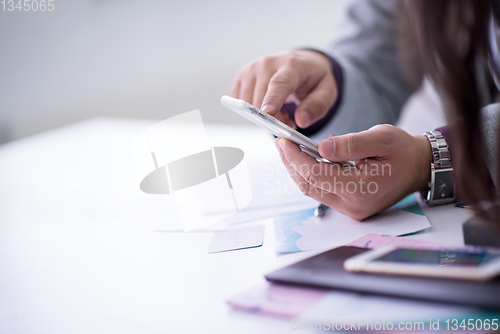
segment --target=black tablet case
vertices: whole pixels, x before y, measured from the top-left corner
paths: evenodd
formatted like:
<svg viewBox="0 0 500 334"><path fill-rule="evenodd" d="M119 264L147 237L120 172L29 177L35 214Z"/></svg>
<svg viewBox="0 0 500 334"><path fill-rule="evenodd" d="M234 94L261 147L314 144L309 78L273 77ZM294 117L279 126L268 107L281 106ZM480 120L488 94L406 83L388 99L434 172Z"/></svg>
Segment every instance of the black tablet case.
<svg viewBox="0 0 500 334"><path fill-rule="evenodd" d="M364 248L342 246L323 253L273 272L265 276L269 281L282 283L295 284L352 291L364 293L385 295L454 304L471 306L490 309L500 309L500 280L498 279L492 281L482 282L435 278L429 278L410 276L380 275L361 273L353 273L346 271L343 267L343 262L348 258L369 250Z"/></svg>

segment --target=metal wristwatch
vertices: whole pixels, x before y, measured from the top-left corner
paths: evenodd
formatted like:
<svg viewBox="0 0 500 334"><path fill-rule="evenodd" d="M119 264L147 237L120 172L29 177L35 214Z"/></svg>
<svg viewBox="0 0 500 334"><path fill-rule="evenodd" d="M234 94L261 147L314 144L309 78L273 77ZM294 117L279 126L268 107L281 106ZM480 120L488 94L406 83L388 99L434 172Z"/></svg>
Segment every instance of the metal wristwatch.
<svg viewBox="0 0 500 334"><path fill-rule="evenodd" d="M428 140L431 146L433 160L431 163L431 180L428 185L428 190L426 198L426 202L430 205L446 204L455 201L455 183L453 175L453 168L449 148L444 137L440 131L436 130L434 131L424 133Z"/></svg>

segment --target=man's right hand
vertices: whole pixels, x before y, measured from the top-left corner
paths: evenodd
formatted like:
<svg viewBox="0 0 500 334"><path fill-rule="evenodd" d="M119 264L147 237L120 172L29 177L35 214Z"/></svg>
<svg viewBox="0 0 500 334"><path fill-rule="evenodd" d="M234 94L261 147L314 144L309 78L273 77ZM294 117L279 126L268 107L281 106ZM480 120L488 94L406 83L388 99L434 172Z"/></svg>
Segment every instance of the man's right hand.
<svg viewBox="0 0 500 334"><path fill-rule="evenodd" d="M310 50L296 50L290 52L264 57L245 65L238 73L232 85L231 96L248 102L280 120L293 128L306 128L323 117L333 105L337 98L338 92L330 61L327 57L318 52ZM280 110L285 102L295 102L297 106L294 120L290 119L287 113Z"/></svg>

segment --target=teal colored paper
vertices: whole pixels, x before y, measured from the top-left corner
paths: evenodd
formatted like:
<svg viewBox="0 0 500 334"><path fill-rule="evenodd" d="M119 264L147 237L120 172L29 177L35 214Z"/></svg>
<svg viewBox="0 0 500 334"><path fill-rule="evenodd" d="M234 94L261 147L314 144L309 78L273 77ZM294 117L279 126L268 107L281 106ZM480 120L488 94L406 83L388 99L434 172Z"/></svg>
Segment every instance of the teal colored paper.
<svg viewBox="0 0 500 334"><path fill-rule="evenodd" d="M394 205L391 208L402 210L423 216L425 216L424 212L423 211L416 200L414 195L410 194Z"/></svg>
<svg viewBox="0 0 500 334"><path fill-rule="evenodd" d="M306 220L309 217L314 215L315 208L296 212L290 213L282 215L276 218L274 223L275 229L275 251L278 253L285 253L298 252L303 251L297 247L296 242L302 235L297 232L293 231L293 227L299 226L303 224L302 222Z"/></svg>

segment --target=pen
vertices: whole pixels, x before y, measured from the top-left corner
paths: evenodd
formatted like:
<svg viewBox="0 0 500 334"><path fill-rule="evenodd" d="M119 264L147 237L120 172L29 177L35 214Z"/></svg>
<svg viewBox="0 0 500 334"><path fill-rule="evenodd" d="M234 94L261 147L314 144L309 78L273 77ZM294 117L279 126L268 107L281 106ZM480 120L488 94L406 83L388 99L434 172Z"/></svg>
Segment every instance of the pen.
<svg viewBox="0 0 500 334"><path fill-rule="evenodd" d="M328 206L324 204L320 204L315 210L314 212L314 216L320 218L324 216L326 212L329 208Z"/></svg>

